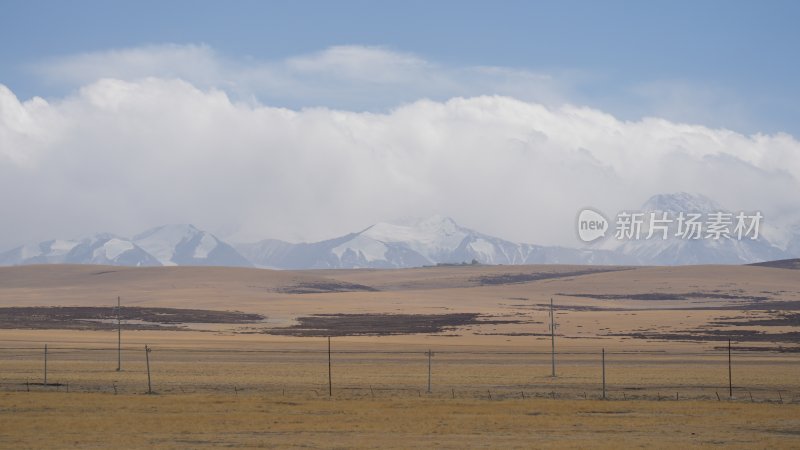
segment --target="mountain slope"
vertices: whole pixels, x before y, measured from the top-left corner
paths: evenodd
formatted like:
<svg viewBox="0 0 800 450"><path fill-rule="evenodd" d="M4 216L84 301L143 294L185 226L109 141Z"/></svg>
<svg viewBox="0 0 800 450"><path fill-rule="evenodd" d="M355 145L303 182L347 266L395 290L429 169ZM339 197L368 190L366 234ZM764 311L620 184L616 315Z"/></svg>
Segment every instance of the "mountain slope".
<svg viewBox="0 0 800 450"><path fill-rule="evenodd" d="M796 225L792 230L792 235L787 244L786 252L791 256L796 258L800 258L800 225Z"/></svg>
<svg viewBox="0 0 800 450"><path fill-rule="evenodd" d="M449 217L433 216L425 219L390 223L377 223L360 232L321 242L295 244L274 240L263 241L255 244L241 244L236 248L257 266L292 269L315 268L396 268L476 261L483 264L524 264L547 263L596 264L619 263L625 261L626 257L618 258L611 252L603 250L583 250L515 243L480 233L460 226Z"/></svg>
<svg viewBox="0 0 800 450"><path fill-rule="evenodd" d="M733 237L716 240L707 238L695 239L687 239L676 236L677 223L671 223L668 228L667 239L662 239L658 234L649 239L616 240L612 235L602 247L630 257L639 264L658 265L709 264L743 264L787 258L787 253L772 244L762 236L754 240L747 237L740 240ZM666 212L668 218L675 219L681 213L701 214L704 218L709 214L720 212L730 212L705 196L680 192L673 194L662 194L651 197L642 206L639 211L645 213L645 217L648 221L651 213L655 213L658 219Z"/></svg>
<svg viewBox="0 0 800 450"><path fill-rule="evenodd" d="M162 265L169 266L175 265L252 267L251 263L228 244L220 240L210 233L198 229L192 225L166 225L149 230L134 237L133 242L157 259Z"/></svg>
<svg viewBox="0 0 800 450"><path fill-rule="evenodd" d="M168 225L149 230L131 239L121 237L106 233L97 234L83 239L67 240L52 240L22 246L0 253L0 265L55 264L98 264L128 266L141 266L182 265L252 267L251 263L228 244L223 242L210 233L200 230L191 225Z"/></svg>
<svg viewBox="0 0 800 450"><path fill-rule="evenodd" d="M130 239L107 234L98 234L86 239L45 241L37 244L20 246L0 254L0 265L41 264L107 264L133 266L174 265L256 267L287 269L374 268L402 268L441 264L477 263L498 265L539 264L679 265L684 264L744 264L783 259L800 256L800 228L785 233L784 250L772 244L763 234L757 239L684 239L676 236L676 222L669 225L667 238L616 240L613 229L600 241L580 249L512 242L463 227L450 218L438 215L422 219L377 223L361 231L323 241L310 243L293 243L272 239L250 244L229 245L212 234L190 225L167 225L151 229ZM697 213L704 215L725 210L709 198L697 194L676 193L652 196L637 212L658 214L667 213L673 219L679 214Z"/></svg>
<svg viewBox="0 0 800 450"><path fill-rule="evenodd" d="M0 254L0 265L53 264L100 264L134 266L161 266L160 262L134 243L127 239L105 233L101 233L79 240L50 240L37 244L21 246Z"/></svg>
<svg viewBox="0 0 800 450"><path fill-rule="evenodd" d="M92 264L134 266L161 266L160 262L150 254L134 243L129 240L109 234L99 234L83 240L67 254L64 262L72 264Z"/></svg>

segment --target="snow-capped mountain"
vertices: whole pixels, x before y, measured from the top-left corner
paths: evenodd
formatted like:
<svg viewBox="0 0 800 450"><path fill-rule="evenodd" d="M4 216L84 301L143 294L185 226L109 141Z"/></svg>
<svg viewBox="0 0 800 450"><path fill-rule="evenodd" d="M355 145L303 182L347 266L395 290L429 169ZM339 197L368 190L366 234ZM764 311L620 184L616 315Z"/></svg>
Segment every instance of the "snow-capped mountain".
<svg viewBox="0 0 800 450"><path fill-rule="evenodd" d="M67 254L71 250L77 245L77 241L65 240L50 240L35 244L27 244L11 249L0 254L0 265L42 264L57 263L63 263Z"/></svg>
<svg viewBox="0 0 800 450"><path fill-rule="evenodd" d="M449 217L433 216L423 219L375 224L359 232L320 242L294 244L276 240L267 240L254 244L237 245L237 249L257 266L292 269L313 268L393 268L477 261L483 264L522 264L545 263L600 264L614 263L628 259L603 250L583 250L515 243L480 233L460 226Z"/></svg>
<svg viewBox="0 0 800 450"><path fill-rule="evenodd" d="M740 239L734 237L717 239L702 238L698 239L689 239L676 235L678 226L675 221L668 225L667 239L663 239L659 233L648 239L637 239L617 240L611 235L601 247L633 258L638 264L659 265L703 264L742 264L781 259L789 257L788 253L774 245L762 236L754 240L747 237ZM709 198L698 194L676 193L656 195L647 200L637 212L644 212L645 222L649 223L650 213L656 213L656 218L662 218L665 212L670 219L676 219L679 214L699 214L706 219L709 214L730 212Z"/></svg>
<svg viewBox="0 0 800 450"><path fill-rule="evenodd" d="M157 259L162 265L169 266L179 265L196 266L219 266L252 267L251 263L228 244L220 240L212 234L198 229L192 225L180 224L182 225L167 225L151 229L134 237L133 242Z"/></svg>
<svg viewBox="0 0 800 450"><path fill-rule="evenodd" d="M198 229L191 225L167 225L149 230L131 239L121 237L106 233L97 234L86 238L70 240L51 240L35 244L25 245L0 253L0 265L55 264L95 264L129 266L154 266L195 265L252 267L251 263L230 246L210 233Z"/></svg>
<svg viewBox="0 0 800 450"><path fill-rule="evenodd" d="M98 234L80 241L66 256L66 263L95 264L133 266L157 266L161 265L158 260L130 240L109 234Z"/></svg>
<svg viewBox="0 0 800 450"><path fill-rule="evenodd" d="M782 235L780 240L787 254L791 255L792 258L800 258L800 223L778 230Z"/></svg>
<svg viewBox="0 0 800 450"><path fill-rule="evenodd" d="M691 212L710 213L724 210L717 202L701 194L692 194L683 192L668 194L658 194L651 197L640 207L641 212L665 212L674 214Z"/></svg>
<svg viewBox="0 0 800 450"><path fill-rule="evenodd" d="M160 262L144 250L129 240L106 233L102 233L78 240L51 240L36 244L24 245L0 254L0 265L49 264L97 264L135 266L160 266Z"/></svg>
<svg viewBox="0 0 800 450"><path fill-rule="evenodd" d="M686 239L675 235L676 223L669 225L667 240L659 237L634 240L617 240L612 230L600 241L581 249L510 242L463 227L447 216L433 216L423 219L377 223L361 231L315 243L291 243L272 239L250 244L229 245L212 234L190 225L168 225L154 228L129 239L107 234L98 234L87 238L71 240L53 240L17 247L0 254L0 265L41 264L103 264L133 266L186 265L256 267L287 269L341 268L399 268L477 262L484 264L614 264L618 265L741 264L800 257L800 227L783 232L780 249L762 234L756 239ZM652 196L639 210L647 220L650 212L667 213L673 218L679 214L697 213L705 216L726 210L710 199L697 194L677 193Z"/></svg>

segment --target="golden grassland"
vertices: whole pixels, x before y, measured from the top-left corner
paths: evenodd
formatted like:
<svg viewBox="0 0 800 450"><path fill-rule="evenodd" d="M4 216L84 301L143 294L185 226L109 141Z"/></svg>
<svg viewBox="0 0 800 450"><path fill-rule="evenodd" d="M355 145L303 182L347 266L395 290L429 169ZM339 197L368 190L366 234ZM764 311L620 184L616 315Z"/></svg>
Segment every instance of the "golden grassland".
<svg viewBox="0 0 800 450"><path fill-rule="evenodd" d="M518 319L520 324L484 325L456 330L462 344L528 345L529 339L513 335L523 333L547 333L547 311L544 305L553 297L558 308L560 333L571 338L591 339L604 336L595 346L603 346L615 334L649 330L667 331L693 329L723 318L763 314L773 302L800 301L800 272L796 270L746 266L644 267L527 282L488 285L480 283L483 278L507 275L565 273L587 270L587 266L492 266L441 267L395 270L278 271L258 269L187 267L132 268L93 266L28 266L0 268L0 306L113 306L120 295L124 306L141 306L235 310L267 316L264 327L282 327L294 324L298 317L329 313L413 314L476 313L492 319ZM597 299L571 295L621 295L651 293L679 294L689 292L736 296L740 299L699 298L671 300ZM286 293L285 288L313 283L360 283L379 290L374 292L325 292L301 294ZM769 297L757 311L736 310L736 304L749 297ZM202 324L190 328L223 332L242 332L249 327Z"/></svg>
<svg viewBox="0 0 800 450"><path fill-rule="evenodd" d="M258 447L357 448L377 447L392 448L430 447L441 448L624 448L637 447L660 448L688 447L767 448L790 448L797 447L800 427L800 405L688 401L678 402L521 399L494 400L433 398L353 399L342 398L320 399L294 395L282 397L255 395L223 396L216 394L170 395L131 395L52 393L0 393L0 409L4 413L0 425L0 446L7 448L91 448Z"/></svg>
<svg viewBox="0 0 800 450"><path fill-rule="evenodd" d="M568 266L444 267L397 270L285 271L219 268L132 268L85 266L0 267L0 306L113 306L120 295L124 305L245 311L268 317L257 324L188 324L181 330L123 330L122 371L117 371L116 335L114 331L0 328L0 448L274 446L339 447L630 447L725 446L747 448L800 447L800 354L797 343L779 336L797 331L796 326L730 325L731 321L765 320L796 313L800 296L800 271L759 267L649 267L581 274L592 268ZM291 326L306 315L337 314L480 314L481 322L430 333L333 337L331 361L334 396L328 398L327 339L269 334L270 329ZM727 339L635 338L634 333L704 333L734 333L732 358L734 398L729 400ZM378 291L292 293L290 288L333 283L361 284ZM551 377L548 305L551 297L557 304L557 377ZM153 395L148 395L144 345L149 345ZM606 397L602 398L601 349L606 351ZM48 385L43 387L43 346L48 344ZM503 277L544 275L541 279L504 283ZM431 393L427 393L428 350L432 350ZM674 294L654 301L640 294ZM775 339L758 337L758 333L774 333Z"/></svg>
<svg viewBox="0 0 800 450"><path fill-rule="evenodd" d="M383 343L380 338L344 337L332 339L331 370L335 392L351 396L408 397L428 390L428 348L434 351L431 361L431 381L434 395L470 397L485 397L489 391L497 398L528 396L567 398L600 398L602 391L602 368L600 350L568 343L559 346L556 361L557 377L552 378L549 343L536 341L528 348L449 345L440 342L429 347L419 343ZM197 332L147 332L127 339L151 342L150 364L153 389L163 394L237 392L319 394L328 392L328 358L325 338L282 338L277 341L268 336L211 336ZM147 390L147 376L143 344L126 344L122 353L122 371L117 372L117 352L110 344L115 334L107 332L65 331L52 332L48 354L48 387L39 386L44 380L44 355L42 346L20 345L32 331L17 331L17 346L0 348L0 391L48 390L52 391L141 393ZM662 397L717 400L717 395L728 398L728 351L712 351L683 344L671 346L661 343L650 349L640 347L634 351L608 348L605 356L607 397L614 399L655 399ZM735 351L732 356L733 383L736 397L760 401L800 401L800 385L797 378L800 354ZM93 333L94 341L69 341L69 334L85 338ZM169 334L182 338L173 341Z"/></svg>

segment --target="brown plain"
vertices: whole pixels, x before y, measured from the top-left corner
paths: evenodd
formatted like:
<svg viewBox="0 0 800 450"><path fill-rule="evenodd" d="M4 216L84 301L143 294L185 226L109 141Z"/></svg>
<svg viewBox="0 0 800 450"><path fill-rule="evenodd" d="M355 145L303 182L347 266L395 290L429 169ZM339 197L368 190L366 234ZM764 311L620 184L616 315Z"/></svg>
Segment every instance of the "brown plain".
<svg viewBox="0 0 800 450"><path fill-rule="evenodd" d="M673 446L800 447L800 345L794 320L800 309L800 270L749 266L599 267L553 266L463 266L392 270L283 271L223 268L131 268L88 266L26 266L0 269L0 306L114 306L119 295L124 306L221 310L260 314L266 320L247 324L184 324L181 330L123 330L123 371L116 372L116 331L0 328L0 447L197 447L212 446L409 447L586 447ZM292 330L301 318L347 313L346 319L440 314L476 314L475 322L430 333L345 335L333 337L333 397L328 398L327 341ZM550 377L549 299L556 304L558 377ZM159 395L147 396L143 344L151 346L154 389ZM728 399L727 339L733 342L734 399ZM606 350L607 401L602 401L600 349ZM43 344L49 344L48 386L41 386ZM432 349L432 393L427 394L427 349Z"/></svg>

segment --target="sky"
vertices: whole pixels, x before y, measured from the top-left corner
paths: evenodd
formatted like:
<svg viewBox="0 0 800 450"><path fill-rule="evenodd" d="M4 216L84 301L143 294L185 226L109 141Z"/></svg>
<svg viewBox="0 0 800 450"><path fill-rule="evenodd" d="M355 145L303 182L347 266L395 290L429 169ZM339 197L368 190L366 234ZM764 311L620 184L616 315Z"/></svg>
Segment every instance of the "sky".
<svg viewBox="0 0 800 450"><path fill-rule="evenodd" d="M762 210L773 223L787 228L800 221L800 62L795 54L800 35L798 2L675 1L665 2L369 2L237 1L52 2L0 0L0 175L0 203L4 212L0 249L32 241L105 231L127 236L164 223L192 223L236 242L273 238L301 241L329 238L400 217L445 214L464 225L515 241L577 246L572 225L577 209L587 206L613 211L638 206L653 194L681 191L699 192L732 209Z"/></svg>

